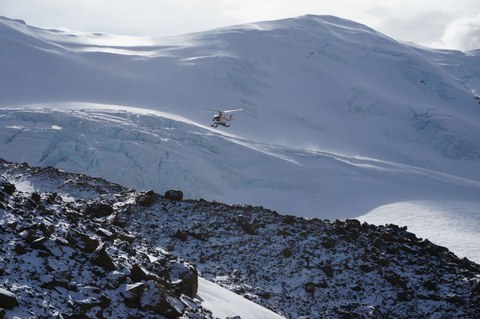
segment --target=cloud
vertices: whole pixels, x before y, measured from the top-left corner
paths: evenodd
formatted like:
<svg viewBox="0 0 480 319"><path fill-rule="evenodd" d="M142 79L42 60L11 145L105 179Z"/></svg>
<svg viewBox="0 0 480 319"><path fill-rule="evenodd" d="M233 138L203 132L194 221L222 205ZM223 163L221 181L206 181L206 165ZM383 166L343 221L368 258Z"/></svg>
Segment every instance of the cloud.
<svg viewBox="0 0 480 319"><path fill-rule="evenodd" d="M467 51L469 50L480 49L480 13L478 16L469 18L461 18L453 21L447 26L441 39L441 44L446 48L457 48L461 50Z"/></svg>

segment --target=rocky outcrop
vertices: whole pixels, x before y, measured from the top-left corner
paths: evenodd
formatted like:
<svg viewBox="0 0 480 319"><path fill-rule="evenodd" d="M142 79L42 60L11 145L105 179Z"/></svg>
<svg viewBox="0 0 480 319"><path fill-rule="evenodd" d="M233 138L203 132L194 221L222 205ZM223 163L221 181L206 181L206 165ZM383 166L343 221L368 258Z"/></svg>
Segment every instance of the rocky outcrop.
<svg viewBox="0 0 480 319"><path fill-rule="evenodd" d="M203 309L198 300L194 300L198 287L198 273L195 267L153 246L136 230L119 226L118 220L130 220L132 208L144 207L143 203L136 203L132 199L139 195L124 189L122 193L109 194L108 198L85 198L63 201L61 195L41 192L27 193L15 190L15 185L3 177L0 186L0 204L2 208L0 215L0 316L8 318L13 314L30 311L40 318L50 317L54 312L58 318L152 318L156 317L175 318L212 318L210 313ZM88 185L96 189L95 182L81 178L83 190Z"/></svg>
<svg viewBox="0 0 480 319"><path fill-rule="evenodd" d="M464 258L460 259L447 249L416 237L405 228L394 225L376 226L353 220L325 220L283 216L262 207L224 205L203 200L173 200L147 192L135 192L101 180L60 172L50 168L41 169L0 161L0 172L6 176L0 182L0 286L5 292L8 307L0 302L7 319L15 312L33 310L38 317L50 317L53 312L60 318L212 318L196 298L199 271L207 278L289 318L441 318L477 318L480 311L480 266ZM18 191L9 176L18 176L17 171L25 178L43 179L41 184L53 192L38 190L35 194ZM62 192L68 194L69 201L62 200ZM65 301L66 292L72 297Z"/></svg>
<svg viewBox="0 0 480 319"><path fill-rule="evenodd" d="M179 190L169 190L165 192L164 197L169 200L174 201L179 201L183 200L183 192Z"/></svg>
<svg viewBox="0 0 480 319"><path fill-rule="evenodd" d="M139 195L135 199L138 204L143 206L148 207L154 204L156 197L155 191L151 190Z"/></svg>

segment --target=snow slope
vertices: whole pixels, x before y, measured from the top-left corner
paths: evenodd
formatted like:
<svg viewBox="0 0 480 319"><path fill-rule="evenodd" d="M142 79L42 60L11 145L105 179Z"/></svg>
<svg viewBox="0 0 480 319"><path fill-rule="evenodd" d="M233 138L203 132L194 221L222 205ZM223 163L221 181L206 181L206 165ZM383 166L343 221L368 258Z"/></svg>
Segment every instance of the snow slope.
<svg viewBox="0 0 480 319"><path fill-rule="evenodd" d="M199 286L198 297L202 300L202 305L203 307L212 311L212 315L218 318L225 318L237 316L241 318L262 319L281 319L283 317L242 297L203 278L199 278Z"/></svg>
<svg viewBox="0 0 480 319"><path fill-rule="evenodd" d="M328 16L304 16L298 18L256 23L169 38L136 38L39 29L5 18L0 18L0 85L2 92L0 99L0 154L4 159L100 176L136 189L151 188L161 192L170 188L180 188L191 198L201 197L225 202L263 205L281 212L311 217L338 218L358 217L373 212L378 223L400 222L430 228L428 235L439 231L431 221L447 210L449 215L459 214L467 223L479 229L478 196L480 185L480 106L476 98L480 89L480 51L465 52L433 50L399 42L358 23ZM213 109L243 108L229 129L212 129L209 125ZM448 247L471 247L476 239L463 227L445 229L438 239L449 238ZM413 219L398 219L375 209L407 202L407 214L417 216ZM456 252L480 261L479 249L459 248ZM417 202L429 203L409 210ZM435 206L435 215L427 214Z"/></svg>

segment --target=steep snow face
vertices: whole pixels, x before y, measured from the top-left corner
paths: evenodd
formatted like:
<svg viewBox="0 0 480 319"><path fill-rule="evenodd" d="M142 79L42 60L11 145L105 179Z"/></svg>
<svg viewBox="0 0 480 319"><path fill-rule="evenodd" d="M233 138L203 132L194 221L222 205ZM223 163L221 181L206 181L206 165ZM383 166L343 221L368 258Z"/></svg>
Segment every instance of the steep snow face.
<svg viewBox="0 0 480 319"><path fill-rule="evenodd" d="M102 177L138 189L150 188L160 191L179 187L190 197L201 197L233 203L260 204L282 212L316 217L343 218L363 215L378 207L400 202L429 201L478 202L480 171L479 117L480 61L478 52L438 51L398 42L360 24L328 16L305 16L297 18L244 25L170 38L137 38L38 29L4 18L0 18L0 84L2 91L0 98L0 154L8 160L55 167ZM243 108L229 130L209 128L211 109ZM478 220L473 213L467 219L477 226Z"/></svg>

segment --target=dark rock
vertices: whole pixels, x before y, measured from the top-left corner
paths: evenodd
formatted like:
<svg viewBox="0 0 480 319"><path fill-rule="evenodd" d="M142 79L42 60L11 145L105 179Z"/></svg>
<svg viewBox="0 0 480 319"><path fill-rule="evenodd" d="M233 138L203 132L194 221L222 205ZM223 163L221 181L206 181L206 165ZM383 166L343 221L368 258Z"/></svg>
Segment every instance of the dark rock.
<svg viewBox="0 0 480 319"><path fill-rule="evenodd" d="M334 229L335 233L341 235L346 233L345 224L344 222L338 219L336 219L334 223Z"/></svg>
<svg viewBox="0 0 480 319"><path fill-rule="evenodd" d="M101 309L105 309L111 304L111 299L103 294L100 298L90 297L80 300L71 302L72 304L73 311L75 318L91 318L85 314L90 310L96 307L100 307Z"/></svg>
<svg viewBox="0 0 480 319"><path fill-rule="evenodd" d="M27 252L26 248L22 245L23 244L17 243L14 248L15 253L18 255L22 255L26 253Z"/></svg>
<svg viewBox="0 0 480 319"><path fill-rule="evenodd" d="M388 259L382 258L384 259L379 259L377 262L377 264L383 267L388 267L390 264L390 260Z"/></svg>
<svg viewBox="0 0 480 319"><path fill-rule="evenodd" d="M407 282L397 274L392 271L390 271L384 275L385 280L386 280L391 284L394 286L400 287L404 289L408 288L407 287Z"/></svg>
<svg viewBox="0 0 480 319"><path fill-rule="evenodd" d="M273 295L269 292L265 291L261 291L257 293L257 296L263 299L270 299L272 296Z"/></svg>
<svg viewBox="0 0 480 319"><path fill-rule="evenodd" d="M129 234L122 233L118 233L117 238L121 240L131 244L135 241L136 237L136 236Z"/></svg>
<svg viewBox="0 0 480 319"><path fill-rule="evenodd" d="M428 280L424 282L423 285L427 290L434 291L438 291L438 287L436 283L431 280Z"/></svg>
<svg viewBox="0 0 480 319"><path fill-rule="evenodd" d="M286 249L283 249L281 253L283 257L288 258L290 258L293 254L293 252L288 248L284 248Z"/></svg>
<svg viewBox="0 0 480 319"><path fill-rule="evenodd" d="M93 254L93 263L107 270L108 271L112 271L116 270L116 266L112 259L108 254L106 251L106 247L105 243L102 243L95 251Z"/></svg>
<svg viewBox="0 0 480 319"><path fill-rule="evenodd" d="M310 294L314 294L315 290L315 284L312 282L308 282L304 284L304 288L306 292Z"/></svg>
<svg viewBox="0 0 480 319"><path fill-rule="evenodd" d="M137 264L134 264L132 267L131 271L130 269L130 277L133 282L139 282L146 279L148 274L148 271Z"/></svg>
<svg viewBox="0 0 480 319"><path fill-rule="evenodd" d="M460 265L464 268L470 271L475 272L480 272L480 265L473 262L468 259L468 258L465 257L460 260Z"/></svg>
<svg viewBox="0 0 480 319"><path fill-rule="evenodd" d="M41 223L39 226L40 230L43 232L44 236L49 237L55 232L55 226L52 224Z"/></svg>
<svg viewBox="0 0 480 319"><path fill-rule="evenodd" d="M346 228L351 230L358 229L361 227L361 222L355 219L348 219L346 220L345 221L345 226Z"/></svg>
<svg viewBox="0 0 480 319"><path fill-rule="evenodd" d="M413 298L413 294L411 292L407 291L401 291L397 293L397 300L404 302L407 302L412 300Z"/></svg>
<svg viewBox="0 0 480 319"><path fill-rule="evenodd" d="M241 228L247 233L251 235L257 235L258 233L258 226L252 223L241 223Z"/></svg>
<svg viewBox="0 0 480 319"><path fill-rule="evenodd" d="M100 244L98 240L78 231L74 230L70 230L68 233L66 238L70 245L77 247L81 249L85 252L88 253L92 253L98 248L99 244Z"/></svg>
<svg viewBox="0 0 480 319"><path fill-rule="evenodd" d="M185 306L180 299L173 295L168 292L165 287L159 285L153 281L146 282L146 289L144 290L140 299L142 309L148 310L165 317L171 319L178 318L183 314Z"/></svg>
<svg viewBox="0 0 480 319"><path fill-rule="evenodd" d="M381 236L381 239L386 242L395 242L396 240L395 236L392 233L388 232L383 232Z"/></svg>
<svg viewBox="0 0 480 319"><path fill-rule="evenodd" d="M289 215L284 215L283 218L283 222L287 224L292 225L296 223L297 217Z"/></svg>
<svg viewBox="0 0 480 319"><path fill-rule="evenodd" d="M366 264L363 264L358 267L364 272L367 273L372 271L373 269L374 268Z"/></svg>
<svg viewBox="0 0 480 319"><path fill-rule="evenodd" d="M0 178L0 186L3 190L6 193L11 196L12 195L16 192L16 188L15 185L7 181L5 178L1 177Z"/></svg>
<svg viewBox="0 0 480 319"><path fill-rule="evenodd" d="M359 292L363 291L363 290L362 286L358 285L355 285L350 288L352 291Z"/></svg>
<svg viewBox="0 0 480 319"><path fill-rule="evenodd" d="M35 192L36 193L32 193L31 198L32 201L37 204L41 201L41 198L40 194L39 194Z"/></svg>
<svg viewBox="0 0 480 319"><path fill-rule="evenodd" d="M152 190L150 190L143 194L138 195L136 198L136 202L140 205L145 206L143 207L148 207L154 204L156 197L156 193Z"/></svg>
<svg viewBox="0 0 480 319"><path fill-rule="evenodd" d="M324 248L329 249L335 247L337 242L333 239L332 238L324 237L321 244Z"/></svg>
<svg viewBox="0 0 480 319"><path fill-rule="evenodd" d="M472 294L475 295L480 295L480 282L477 282L477 283L473 289L472 290Z"/></svg>
<svg viewBox="0 0 480 319"><path fill-rule="evenodd" d="M332 266L331 265L327 265L319 268L324 271L324 272L328 277L332 278L334 274L334 270Z"/></svg>
<svg viewBox="0 0 480 319"><path fill-rule="evenodd" d="M183 200L183 192L179 190L169 190L165 192L164 197L167 199L174 201L179 201Z"/></svg>
<svg viewBox="0 0 480 319"><path fill-rule="evenodd" d="M17 228L18 224L18 222L16 221L10 221L7 223L7 227L11 229L11 230L15 230Z"/></svg>
<svg viewBox="0 0 480 319"><path fill-rule="evenodd" d="M47 199L47 203L52 204L54 204L57 200L61 201L61 196L60 198L56 192L53 193L48 195Z"/></svg>
<svg viewBox="0 0 480 319"><path fill-rule="evenodd" d="M178 230L177 231L173 236L173 237L178 239L182 241L186 241L188 238L188 233L184 231Z"/></svg>
<svg viewBox="0 0 480 319"><path fill-rule="evenodd" d="M35 240L31 243L31 247L35 249L46 249L45 244L48 240L49 239L45 237L41 237Z"/></svg>
<svg viewBox="0 0 480 319"><path fill-rule="evenodd" d="M42 287L47 288L61 287L66 289L70 289L70 281L72 277L72 275L71 271L67 270L60 270L56 271L52 271L51 274L51 279L50 281L46 281Z"/></svg>
<svg viewBox="0 0 480 319"><path fill-rule="evenodd" d="M85 206L83 212L86 216L97 218L105 217L111 215L114 211L112 206L108 204L100 202L93 202L95 203L90 203Z"/></svg>
<svg viewBox="0 0 480 319"><path fill-rule="evenodd" d="M116 214L112 220L111 219L111 224L117 226L122 227L122 228L126 226L127 225L129 221L128 217L123 215L124 214Z"/></svg>
<svg viewBox="0 0 480 319"><path fill-rule="evenodd" d="M131 284L127 284L125 287L125 291L121 292L122 296L125 298L127 306L134 307L139 307L140 305L140 299L142 294L146 287L145 283L139 282L137 283Z"/></svg>
<svg viewBox="0 0 480 319"><path fill-rule="evenodd" d="M97 234L102 237L103 237L104 240L111 241L114 239L114 234L110 231L104 228L100 227L97 230Z"/></svg>
<svg viewBox="0 0 480 319"><path fill-rule="evenodd" d="M169 262L167 266L168 279L172 284L176 295L179 296L182 294L186 295L192 298L194 298L197 293L198 289L198 273L195 267L190 264L183 262L177 261L175 262Z"/></svg>
<svg viewBox="0 0 480 319"><path fill-rule="evenodd" d="M35 229L29 229L25 238L25 241L30 244L34 242L36 240L40 238L41 238L37 233Z"/></svg>
<svg viewBox="0 0 480 319"><path fill-rule="evenodd" d="M445 300L448 302L453 303L460 305L464 305L466 301L465 299L460 296L456 294L450 294L452 295L448 295Z"/></svg>
<svg viewBox="0 0 480 319"><path fill-rule="evenodd" d="M18 305L17 297L12 293L2 288L0 288L0 308L8 309L12 309Z"/></svg>
<svg viewBox="0 0 480 319"><path fill-rule="evenodd" d="M208 229L202 224L197 224L193 226L188 232L189 235L195 238L203 241L207 240L210 236Z"/></svg>

